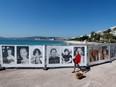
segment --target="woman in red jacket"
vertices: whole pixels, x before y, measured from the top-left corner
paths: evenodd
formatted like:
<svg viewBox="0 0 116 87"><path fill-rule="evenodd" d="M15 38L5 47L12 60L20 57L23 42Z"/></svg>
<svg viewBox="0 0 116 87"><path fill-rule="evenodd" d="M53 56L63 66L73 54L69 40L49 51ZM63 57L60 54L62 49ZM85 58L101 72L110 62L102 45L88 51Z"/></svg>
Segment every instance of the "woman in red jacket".
<svg viewBox="0 0 116 87"><path fill-rule="evenodd" d="M79 65L79 64L81 60L81 56L78 51L77 49L76 54L73 60L74 64L74 71L71 73L74 73L76 68L77 65L79 69L83 71Z"/></svg>

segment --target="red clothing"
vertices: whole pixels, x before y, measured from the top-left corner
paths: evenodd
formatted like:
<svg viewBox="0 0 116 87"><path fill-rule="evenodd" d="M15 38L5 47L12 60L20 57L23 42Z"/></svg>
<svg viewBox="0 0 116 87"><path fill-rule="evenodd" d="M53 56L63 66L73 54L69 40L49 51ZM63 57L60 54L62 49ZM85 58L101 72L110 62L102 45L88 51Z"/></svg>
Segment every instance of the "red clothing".
<svg viewBox="0 0 116 87"><path fill-rule="evenodd" d="M77 54L74 59L74 63L76 64L80 63L81 58L80 54Z"/></svg>

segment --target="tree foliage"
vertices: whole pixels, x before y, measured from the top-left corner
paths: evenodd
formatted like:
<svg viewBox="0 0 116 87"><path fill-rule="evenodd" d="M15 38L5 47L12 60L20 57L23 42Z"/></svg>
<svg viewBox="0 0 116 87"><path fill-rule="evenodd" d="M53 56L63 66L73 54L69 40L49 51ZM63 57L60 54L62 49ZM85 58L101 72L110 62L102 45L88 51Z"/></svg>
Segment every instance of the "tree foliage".
<svg viewBox="0 0 116 87"><path fill-rule="evenodd" d="M94 42L103 42L116 43L116 36L115 36L111 33L111 29L110 29L103 31L102 35L101 33L97 33L93 31L91 33L90 37L86 35L72 39L72 40L81 41L85 41L83 40Z"/></svg>

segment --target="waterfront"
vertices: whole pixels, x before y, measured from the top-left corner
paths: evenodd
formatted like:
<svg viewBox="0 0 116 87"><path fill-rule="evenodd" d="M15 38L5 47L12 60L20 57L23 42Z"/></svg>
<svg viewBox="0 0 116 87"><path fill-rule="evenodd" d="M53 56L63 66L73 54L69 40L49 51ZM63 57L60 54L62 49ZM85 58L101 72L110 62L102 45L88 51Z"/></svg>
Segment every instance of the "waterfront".
<svg viewBox="0 0 116 87"><path fill-rule="evenodd" d="M6 44L10 45L8 44L13 45L51 45L56 44L65 45L67 44L63 41L51 40L0 40L0 44Z"/></svg>

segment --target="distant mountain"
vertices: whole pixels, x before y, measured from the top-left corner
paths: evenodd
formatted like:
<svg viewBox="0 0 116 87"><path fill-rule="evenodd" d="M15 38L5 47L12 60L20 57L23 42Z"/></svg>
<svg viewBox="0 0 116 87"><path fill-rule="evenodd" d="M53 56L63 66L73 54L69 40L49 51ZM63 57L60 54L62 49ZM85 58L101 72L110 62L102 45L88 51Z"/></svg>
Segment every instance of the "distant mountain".
<svg viewBox="0 0 116 87"><path fill-rule="evenodd" d="M109 28L111 29L111 33L115 36L116 36L116 26Z"/></svg>
<svg viewBox="0 0 116 87"><path fill-rule="evenodd" d="M0 40L12 40L17 38L12 38L4 37L0 37Z"/></svg>
<svg viewBox="0 0 116 87"><path fill-rule="evenodd" d="M111 31L108 33L114 34L112 35L116 36L116 26L112 26L114 27L110 27L109 29L100 30L96 32L95 33L103 35L104 30L105 31L109 31L107 30ZM91 34L87 35L87 36L91 37ZM80 35L80 37L83 37L85 35ZM73 38L74 38L74 37L73 36Z"/></svg>
<svg viewBox="0 0 116 87"><path fill-rule="evenodd" d="M9 38L1 37L0 36L1 41L2 39L5 40L3 39L7 39Z"/></svg>
<svg viewBox="0 0 116 87"><path fill-rule="evenodd" d="M109 31L109 33L114 34L112 35L116 36L116 26L112 26L114 27L110 27L109 29L101 30L94 33L98 33L102 35L103 35L104 30L105 31Z"/></svg>
<svg viewBox="0 0 116 87"><path fill-rule="evenodd" d="M19 38L21 37L17 38L15 39L17 39L30 40L34 40L39 39L37 40L42 39L46 39L46 37L42 36L31 36L29 37L23 37Z"/></svg>
<svg viewBox="0 0 116 87"><path fill-rule="evenodd" d="M0 37L0 40L64 40L64 38L58 37L51 37L39 36L31 36L29 37L20 37L16 38L18 37L14 38L16 37L10 38L4 37Z"/></svg>

